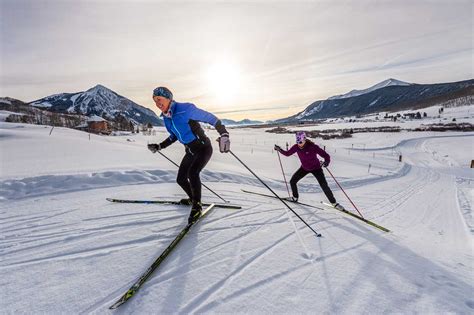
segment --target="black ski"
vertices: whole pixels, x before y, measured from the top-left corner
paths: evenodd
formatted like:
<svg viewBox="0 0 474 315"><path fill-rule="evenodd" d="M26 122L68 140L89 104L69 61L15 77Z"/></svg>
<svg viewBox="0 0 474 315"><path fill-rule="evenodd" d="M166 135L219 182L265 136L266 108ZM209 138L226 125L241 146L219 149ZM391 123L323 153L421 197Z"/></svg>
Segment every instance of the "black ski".
<svg viewBox="0 0 474 315"><path fill-rule="evenodd" d="M110 198L106 198L107 201L121 203L129 203L150 204L158 204L179 205L185 205L189 206L191 205L184 204L179 201L157 200L134 200L122 199ZM239 209L243 208L241 206L225 204L213 203L216 208L238 209ZM204 203L203 206L208 206L211 204L207 203Z"/></svg>
<svg viewBox="0 0 474 315"><path fill-rule="evenodd" d="M305 206L314 208L322 210L325 210L325 208L320 207L296 201L291 200L286 197L279 197L282 199L288 202L289 202L302 205ZM243 192L257 195L278 199L276 196L250 191L249 191L242 189Z"/></svg>
<svg viewBox="0 0 474 315"><path fill-rule="evenodd" d="M346 214L358 219L368 224L385 232L390 232L390 230L375 223L371 221L357 215L345 209L339 209L330 204L324 202L320 202L323 204L331 208L339 211Z"/></svg>
<svg viewBox="0 0 474 315"><path fill-rule="evenodd" d="M125 293L114 304L109 307L109 309L115 309L117 308L133 297L140 288L171 252L184 237L192 227L196 223L210 211L211 211L215 204L211 204L204 210L198 220L188 224L186 226L171 243L157 259L153 263Z"/></svg>

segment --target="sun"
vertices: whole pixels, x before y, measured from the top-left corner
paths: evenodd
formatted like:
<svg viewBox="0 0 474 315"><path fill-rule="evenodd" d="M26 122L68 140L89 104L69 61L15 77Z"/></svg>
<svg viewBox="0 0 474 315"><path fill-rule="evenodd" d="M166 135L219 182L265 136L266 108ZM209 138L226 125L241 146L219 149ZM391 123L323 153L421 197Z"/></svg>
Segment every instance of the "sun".
<svg viewBox="0 0 474 315"><path fill-rule="evenodd" d="M207 77L210 93L215 97L217 101L224 103L231 103L235 98L239 90L241 83L241 75L238 67L234 64L227 62L219 62L214 64L208 69L207 73Z"/></svg>

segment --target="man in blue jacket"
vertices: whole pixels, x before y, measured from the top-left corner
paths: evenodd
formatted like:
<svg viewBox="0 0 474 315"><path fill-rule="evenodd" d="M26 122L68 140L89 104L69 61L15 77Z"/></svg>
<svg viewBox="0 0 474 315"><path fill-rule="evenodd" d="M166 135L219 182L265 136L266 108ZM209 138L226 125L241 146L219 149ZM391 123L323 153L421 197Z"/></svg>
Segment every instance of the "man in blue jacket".
<svg viewBox="0 0 474 315"><path fill-rule="evenodd" d="M181 200L181 203L193 205L187 223L191 223L198 219L202 212L200 172L210 160L213 151L211 142L198 122L207 123L215 127L220 136L218 139L219 143L220 152L225 153L230 151L230 144L229 135L225 127L222 123L215 115L198 108L193 103L181 103L174 101L172 92L167 87L157 87L153 92L153 99L156 105L162 112L161 116L163 117L165 126L170 135L169 137L159 144L149 144L148 149L154 153L169 146L177 140L185 146L185 155L182 160L178 171L177 182L190 198Z"/></svg>

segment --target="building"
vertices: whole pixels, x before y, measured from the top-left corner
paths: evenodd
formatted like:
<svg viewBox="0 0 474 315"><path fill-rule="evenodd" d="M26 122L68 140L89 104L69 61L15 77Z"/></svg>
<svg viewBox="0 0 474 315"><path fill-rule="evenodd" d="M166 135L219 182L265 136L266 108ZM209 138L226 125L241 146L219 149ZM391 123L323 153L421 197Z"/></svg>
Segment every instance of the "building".
<svg viewBox="0 0 474 315"><path fill-rule="evenodd" d="M81 125L76 128L93 133L100 134L104 134L108 135L112 132L111 128L110 123L101 117L96 115L92 115L94 116L91 116L87 119L86 124Z"/></svg>

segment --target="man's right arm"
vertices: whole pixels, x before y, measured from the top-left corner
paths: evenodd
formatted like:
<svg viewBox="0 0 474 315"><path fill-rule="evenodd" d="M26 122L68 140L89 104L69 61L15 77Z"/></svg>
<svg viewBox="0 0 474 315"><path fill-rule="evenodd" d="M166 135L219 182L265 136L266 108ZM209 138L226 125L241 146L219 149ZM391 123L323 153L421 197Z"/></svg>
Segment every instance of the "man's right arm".
<svg viewBox="0 0 474 315"><path fill-rule="evenodd" d="M177 139L172 133L171 135L162 142L159 144L161 149L163 149L169 146L178 140Z"/></svg>
<svg viewBox="0 0 474 315"><path fill-rule="evenodd" d="M169 137L160 143L158 144L148 144L147 146L149 150L153 153L154 153L169 146L174 143L177 139L172 133Z"/></svg>

